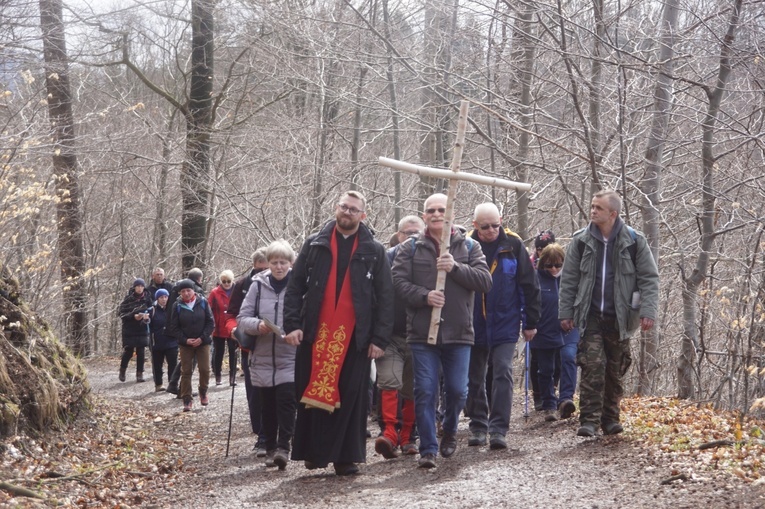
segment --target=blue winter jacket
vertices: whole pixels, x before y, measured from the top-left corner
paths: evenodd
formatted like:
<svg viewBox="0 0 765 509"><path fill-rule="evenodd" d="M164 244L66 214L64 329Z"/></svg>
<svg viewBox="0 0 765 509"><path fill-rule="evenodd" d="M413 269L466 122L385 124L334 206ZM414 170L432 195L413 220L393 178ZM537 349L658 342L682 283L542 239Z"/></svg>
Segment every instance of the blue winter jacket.
<svg viewBox="0 0 765 509"><path fill-rule="evenodd" d="M486 260L492 275L493 284L490 293L475 293L474 317L475 345L492 347L499 344L518 341L522 323L524 330L536 328L540 313L540 293L536 275L525 247L519 238L507 230L500 230L498 248L492 260ZM477 231L473 231L470 235L475 241L479 241Z"/></svg>
<svg viewBox="0 0 765 509"><path fill-rule="evenodd" d="M162 351L178 347L178 340L173 336L167 334L167 323L169 316L168 307L162 308L155 300L151 314L151 321L149 326L153 339L153 345L152 349L155 351Z"/></svg>
<svg viewBox="0 0 765 509"><path fill-rule="evenodd" d="M529 345L531 348L544 349L549 349L561 347L565 344L578 343L579 339L579 330L575 328L565 334L561 328L558 316L558 308L560 279L552 276L546 269L539 268L537 272L541 294L541 315L537 327L537 333Z"/></svg>

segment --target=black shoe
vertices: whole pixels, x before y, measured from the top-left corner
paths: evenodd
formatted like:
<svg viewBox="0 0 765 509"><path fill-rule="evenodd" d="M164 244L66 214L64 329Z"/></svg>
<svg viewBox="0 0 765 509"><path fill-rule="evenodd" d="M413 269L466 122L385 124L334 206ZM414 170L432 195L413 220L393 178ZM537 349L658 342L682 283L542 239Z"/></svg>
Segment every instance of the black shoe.
<svg viewBox="0 0 765 509"><path fill-rule="evenodd" d="M420 468L431 469L436 467L436 456L433 454L426 454L422 455L418 461L418 467Z"/></svg>
<svg viewBox="0 0 765 509"><path fill-rule="evenodd" d="M609 422L607 423L602 423L601 427L604 435L612 435L619 434L623 432L623 426L618 422Z"/></svg>
<svg viewBox="0 0 765 509"><path fill-rule="evenodd" d="M120 382L125 382L126 380L126 370L122 369L120 369L118 378Z"/></svg>
<svg viewBox="0 0 765 509"><path fill-rule="evenodd" d="M439 450L442 457L447 458L451 456L455 453L457 446L456 436L452 434L444 432L440 445Z"/></svg>
<svg viewBox="0 0 765 509"><path fill-rule="evenodd" d="M172 384L168 384L166 391L171 394L173 394L178 395L179 391L178 386L174 384L170 383Z"/></svg>
<svg viewBox="0 0 765 509"><path fill-rule="evenodd" d="M145 380L142 372L137 372L136 375L136 383L140 383L145 382Z"/></svg>
<svg viewBox="0 0 765 509"><path fill-rule="evenodd" d="M289 460L289 454L287 450L280 448L276 450L273 456L273 463L277 466L279 470L285 470Z"/></svg>
<svg viewBox="0 0 765 509"><path fill-rule="evenodd" d="M313 470L319 468L318 465L308 460L305 460L304 463L305 468L309 470Z"/></svg>
<svg viewBox="0 0 765 509"><path fill-rule="evenodd" d="M487 436L486 432L482 431L473 431L468 441L468 446L482 446L486 445L487 441Z"/></svg>
<svg viewBox="0 0 765 509"><path fill-rule="evenodd" d="M576 410L576 407L573 401L569 400L564 400L566 401L561 402L558 408L559 413L561 419L567 419L573 415Z"/></svg>
<svg viewBox="0 0 765 509"><path fill-rule="evenodd" d="M265 456L265 462L264 462L266 467L269 468L277 466L275 460L275 451L269 451Z"/></svg>
<svg viewBox="0 0 765 509"><path fill-rule="evenodd" d="M356 464L352 463L334 463L334 467L336 475L341 476L348 476L355 475L359 473L359 468Z"/></svg>
<svg viewBox="0 0 765 509"><path fill-rule="evenodd" d="M507 449L507 444L505 436L501 433L497 432L490 433L490 439L489 443L490 445L490 449L495 450L500 450Z"/></svg>
<svg viewBox="0 0 765 509"><path fill-rule="evenodd" d="M577 432L577 436L584 437L594 437L596 434L596 428L595 424L586 422L587 423L582 423Z"/></svg>

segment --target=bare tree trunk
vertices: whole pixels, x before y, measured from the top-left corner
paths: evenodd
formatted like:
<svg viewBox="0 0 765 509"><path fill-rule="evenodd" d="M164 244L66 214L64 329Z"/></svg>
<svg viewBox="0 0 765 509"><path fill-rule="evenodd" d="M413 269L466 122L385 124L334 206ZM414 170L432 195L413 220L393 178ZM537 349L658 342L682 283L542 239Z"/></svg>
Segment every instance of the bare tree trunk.
<svg viewBox="0 0 765 509"><path fill-rule="evenodd" d="M183 209L181 230L182 240L182 264L184 273L193 267L205 266L203 249L207 232L208 213L210 178L210 132L212 123L213 87L213 2L209 0L192 0L192 41L191 72L186 147L187 153L181 172L181 182Z"/></svg>
<svg viewBox="0 0 765 509"><path fill-rule="evenodd" d="M386 44L387 58L386 78L390 97L392 130L393 154L394 159L401 160L400 138L399 117L396 87L394 76L394 56L390 44ZM394 199L395 203L394 218L396 227L403 216L402 207L401 171L394 171ZM384 32L386 41L391 41L391 36L390 23L388 7L388 0L383 0L382 5L384 20Z"/></svg>
<svg viewBox="0 0 765 509"><path fill-rule="evenodd" d="M643 219L643 228L655 259L658 264L660 248L660 234L659 229L661 219L658 208L660 200L662 169L662 161L668 130L669 119L672 103L672 81L675 32L678 12L678 0L667 0L664 5L662 32L660 41L661 47L658 64L659 68L654 94L654 103L652 124L646 150L646 172L640 183L643 196L643 204L641 208ZM655 371L659 366L657 356L659 341L659 327L654 327L651 331L641 333L638 371L639 375L637 394L648 395L653 392Z"/></svg>
<svg viewBox="0 0 765 509"><path fill-rule="evenodd" d="M706 277L710 259L710 252L714 246L715 234L714 216L716 199L714 184L716 159L714 155L715 137L715 126L721 103L732 68L731 55L743 0L735 0L726 34L723 40L720 56L720 63L716 82L714 88L704 87L709 101L707 113L702 124L702 199L701 230L701 249L691 276L683 275L683 325L682 346L678 364L678 398L691 399L695 397L696 391L693 381L693 364L697 346L696 310L699 287Z"/></svg>
<svg viewBox="0 0 765 509"><path fill-rule="evenodd" d="M48 108L53 140L53 164L57 202L58 251L63 301L65 313L66 342L76 355L86 355L91 351L87 328L86 299L83 277L85 272L84 249L82 234L82 220L80 206L80 194L77 171L78 166L75 148L75 136L67 54L61 0L39 0L44 53L46 84L48 95Z"/></svg>

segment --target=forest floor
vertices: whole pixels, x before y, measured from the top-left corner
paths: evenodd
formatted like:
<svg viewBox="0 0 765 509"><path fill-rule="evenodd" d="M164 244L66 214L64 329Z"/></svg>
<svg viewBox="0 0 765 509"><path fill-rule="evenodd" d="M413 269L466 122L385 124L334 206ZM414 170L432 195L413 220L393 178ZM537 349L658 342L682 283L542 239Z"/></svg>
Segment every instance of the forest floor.
<svg viewBox="0 0 765 509"><path fill-rule="evenodd" d="M516 395L506 452L467 446L467 420L461 420L457 453L449 459L438 458L435 470L417 469L416 456L385 460L374 452L374 438L367 440L367 462L357 477L336 477L332 469L307 471L300 462L291 462L285 471L268 468L253 453L254 436L250 433L242 378L233 393L233 421L229 452L226 456L232 389L227 384L210 388L210 406L201 407L196 399L193 412L183 414L181 401L164 392L154 392L153 382L117 381L118 358L98 358L85 361L94 397L93 412L72 422L68 428L38 437L16 436L0 442L0 507L225 508L254 507L303 507L426 508L437 507L468 508L523 506L529 508L765 508L765 424L667 398L631 398L623 401L625 434L587 439L576 437L576 418L547 424L536 411L524 419L523 392ZM376 436L378 427L370 421L369 428ZM20 495L22 489L41 498Z"/></svg>

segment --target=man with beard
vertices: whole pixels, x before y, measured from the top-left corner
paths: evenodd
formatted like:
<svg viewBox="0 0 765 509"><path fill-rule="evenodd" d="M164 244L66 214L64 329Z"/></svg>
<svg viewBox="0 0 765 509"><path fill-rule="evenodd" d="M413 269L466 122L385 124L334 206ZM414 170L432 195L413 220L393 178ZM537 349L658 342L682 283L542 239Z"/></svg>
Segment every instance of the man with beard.
<svg viewBox="0 0 765 509"><path fill-rule="evenodd" d="M294 266L285 297L284 323L285 341L296 346L295 382L299 401L293 443L292 460L304 460L307 469L324 468L331 462L337 475L353 475L359 472L357 464L366 460L366 428L371 360L382 356L388 344L393 324L393 288L384 246L374 239L371 230L361 222L366 218L366 201L363 195L355 191L346 191L335 206L335 219L325 224L320 231L306 239Z"/></svg>

